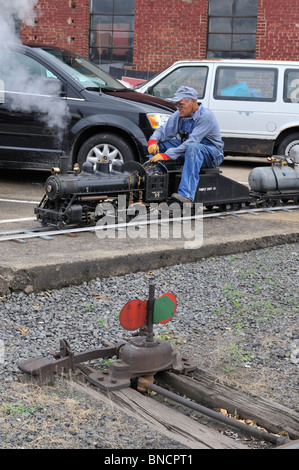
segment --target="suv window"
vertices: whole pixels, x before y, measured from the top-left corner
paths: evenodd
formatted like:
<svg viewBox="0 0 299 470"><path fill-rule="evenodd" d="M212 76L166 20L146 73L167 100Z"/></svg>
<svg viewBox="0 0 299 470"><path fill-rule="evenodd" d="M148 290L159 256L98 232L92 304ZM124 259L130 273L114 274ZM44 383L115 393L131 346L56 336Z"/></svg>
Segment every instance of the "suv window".
<svg viewBox="0 0 299 470"><path fill-rule="evenodd" d="M163 98L170 98L174 96L178 88L183 85L191 87L195 89L198 93L198 98L201 99L204 97L205 93L206 83L208 72L208 67L204 66L186 66L184 67L180 67L170 73L164 78L156 85L152 89L151 94Z"/></svg>
<svg viewBox="0 0 299 470"><path fill-rule="evenodd" d="M35 92L36 86L33 81L38 78L57 78L53 73L38 62L30 57L18 52L10 51L0 51L0 78L3 82L4 86L7 91Z"/></svg>
<svg viewBox="0 0 299 470"><path fill-rule="evenodd" d="M64 120L67 114L66 106L66 102L62 100L60 95L62 88L62 83L53 72L32 57L20 52L9 50L0 50L0 104L6 107L10 113L23 113L46 124L48 128L56 128L65 126Z"/></svg>
<svg viewBox="0 0 299 470"><path fill-rule="evenodd" d="M277 83L277 69L271 68L235 67L219 67L217 68L214 92L214 99L224 99L254 101L276 101Z"/></svg>
<svg viewBox="0 0 299 470"><path fill-rule="evenodd" d="M284 95L283 97L285 102L289 102L298 103L299 101L299 70L292 69L288 69L285 71L284 82Z"/></svg>
<svg viewBox="0 0 299 470"><path fill-rule="evenodd" d="M62 49L48 49L47 47L39 49L39 52L44 56L54 62L81 85L86 88L91 87L95 87L107 88L111 87L117 90L122 90L126 88L123 85L111 76L94 64L86 60L82 57L69 51Z"/></svg>

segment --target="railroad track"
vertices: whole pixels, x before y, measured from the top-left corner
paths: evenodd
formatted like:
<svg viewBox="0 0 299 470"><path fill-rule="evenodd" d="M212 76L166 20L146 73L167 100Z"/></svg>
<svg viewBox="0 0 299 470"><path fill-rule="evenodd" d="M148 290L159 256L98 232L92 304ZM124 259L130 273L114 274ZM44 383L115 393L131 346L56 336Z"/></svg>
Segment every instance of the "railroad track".
<svg viewBox="0 0 299 470"><path fill-rule="evenodd" d="M212 212L204 213L198 215L178 218L156 219L150 219L125 223L106 225L94 225L83 227L71 227L59 230L52 227L45 228L45 227L18 228L14 229L0 231L0 241L25 240L35 238L41 238L50 240L53 237L60 235L75 234L85 232L95 232L99 230L107 230L109 229L122 230L128 227L136 226L141 227L151 224L160 224L172 222L178 222L185 223L193 220L217 218L236 217L240 217L247 214L254 215L258 215L261 213L267 213L274 214L281 211L286 212L292 212L299 209L299 205L291 205L287 206L280 206L256 208L257 207L248 208L234 211ZM0 220L0 224L11 223L15 223L27 221L33 221L37 219L33 218L6 219Z"/></svg>
<svg viewBox="0 0 299 470"><path fill-rule="evenodd" d="M263 398L254 397L226 386L218 384L216 378L204 371L197 369L190 375L173 374L172 372L161 372L155 375L155 383L141 378L131 387L122 388L118 390L100 390L88 381L88 376L96 371L88 365L80 365L72 381L75 388L101 400L108 400L133 417L142 420L159 431L188 448L193 449L243 449L250 448L250 440L253 447L258 448L261 440L261 448L265 447L265 441L268 448L282 448L299 449L299 415L292 410ZM217 410L224 407L234 416L238 411L239 418L224 415ZM138 387L142 387L144 391L138 391ZM249 425L248 422L259 424ZM151 393L146 393L147 388Z"/></svg>
<svg viewBox="0 0 299 470"><path fill-rule="evenodd" d="M28 380L35 379L42 384L51 381L55 373L62 373L79 386L83 386L86 393L94 392L97 396L105 394L111 402L117 403L134 416L138 415L148 424L159 427L166 435L170 428L173 433L172 438L187 447L196 449L203 448L249 448L245 444L232 440L219 430L219 422L226 427L237 429L238 435L245 434L276 446L285 445L298 445L294 440L299 440L299 413L274 403L218 384L216 378L198 368L196 364L184 356L178 356L169 343L154 339L153 326L157 323L166 323L171 320L176 308L176 297L169 292L155 299L155 284L150 282L148 300L133 299L124 305L119 316L120 325L127 331L139 330L127 341L121 340L114 344L106 343L101 347L80 352L73 351L67 339L61 340L59 351L29 359L19 364L19 368ZM213 421L218 423L217 427L196 420L186 416L186 412L179 413L148 395L148 391L154 392ZM232 415L237 414L242 420L216 412L214 408L224 408ZM246 419L256 422L265 429L249 426Z"/></svg>

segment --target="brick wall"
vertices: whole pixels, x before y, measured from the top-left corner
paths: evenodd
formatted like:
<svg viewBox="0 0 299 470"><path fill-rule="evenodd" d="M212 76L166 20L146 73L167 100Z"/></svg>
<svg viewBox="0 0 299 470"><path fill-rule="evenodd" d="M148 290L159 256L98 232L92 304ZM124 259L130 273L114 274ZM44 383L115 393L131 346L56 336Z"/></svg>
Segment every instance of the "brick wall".
<svg viewBox="0 0 299 470"><path fill-rule="evenodd" d="M135 0L134 52L134 68L141 71L145 70L156 73L160 71L177 60L186 59L194 59L205 58L206 51L207 19L208 0Z"/></svg>
<svg viewBox="0 0 299 470"><path fill-rule="evenodd" d="M27 27L23 26L21 29L21 37L22 41L31 44L38 44L55 45L60 47L64 47L80 54L85 57L88 57L89 27L89 0L39 0L36 9L36 18L34 27Z"/></svg>
<svg viewBox="0 0 299 470"><path fill-rule="evenodd" d="M259 0L258 17L256 44L256 59L267 60L292 60L299 61L299 0L289 0L286 2L282 0Z"/></svg>
<svg viewBox="0 0 299 470"><path fill-rule="evenodd" d="M208 0L135 0L135 23L133 68L137 71L159 72L177 60L186 59L202 59L206 57L207 22L208 12ZM38 14L34 27L21 27L21 39L32 44L40 43L65 47L88 58L89 26L89 8L90 0L39 0L36 10ZM256 45L256 59L299 60L299 0L259 0Z"/></svg>

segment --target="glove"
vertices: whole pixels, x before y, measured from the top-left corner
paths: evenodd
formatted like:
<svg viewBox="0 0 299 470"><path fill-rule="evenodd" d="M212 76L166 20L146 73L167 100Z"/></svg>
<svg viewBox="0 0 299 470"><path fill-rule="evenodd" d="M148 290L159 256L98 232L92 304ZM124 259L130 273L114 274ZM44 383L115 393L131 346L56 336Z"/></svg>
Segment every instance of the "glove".
<svg viewBox="0 0 299 470"><path fill-rule="evenodd" d="M152 155L157 155L155 154L159 153L159 148L156 141L154 139L150 139L148 142L148 153Z"/></svg>
<svg viewBox="0 0 299 470"><path fill-rule="evenodd" d="M148 161L153 162L164 160L171 160L170 156L169 158L165 153L159 153L155 155Z"/></svg>

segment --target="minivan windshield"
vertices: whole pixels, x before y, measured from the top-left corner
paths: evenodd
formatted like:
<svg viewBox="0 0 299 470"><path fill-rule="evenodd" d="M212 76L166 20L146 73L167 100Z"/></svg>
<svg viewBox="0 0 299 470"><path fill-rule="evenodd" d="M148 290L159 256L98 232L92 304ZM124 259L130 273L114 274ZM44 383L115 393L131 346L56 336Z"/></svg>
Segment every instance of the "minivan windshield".
<svg viewBox="0 0 299 470"><path fill-rule="evenodd" d="M55 63L74 79L82 86L85 88L94 88L94 87L106 89L107 88L112 88L116 90L127 90L127 88L118 81L94 64L93 63L74 53L63 49L48 48L39 48L39 51L50 60Z"/></svg>

